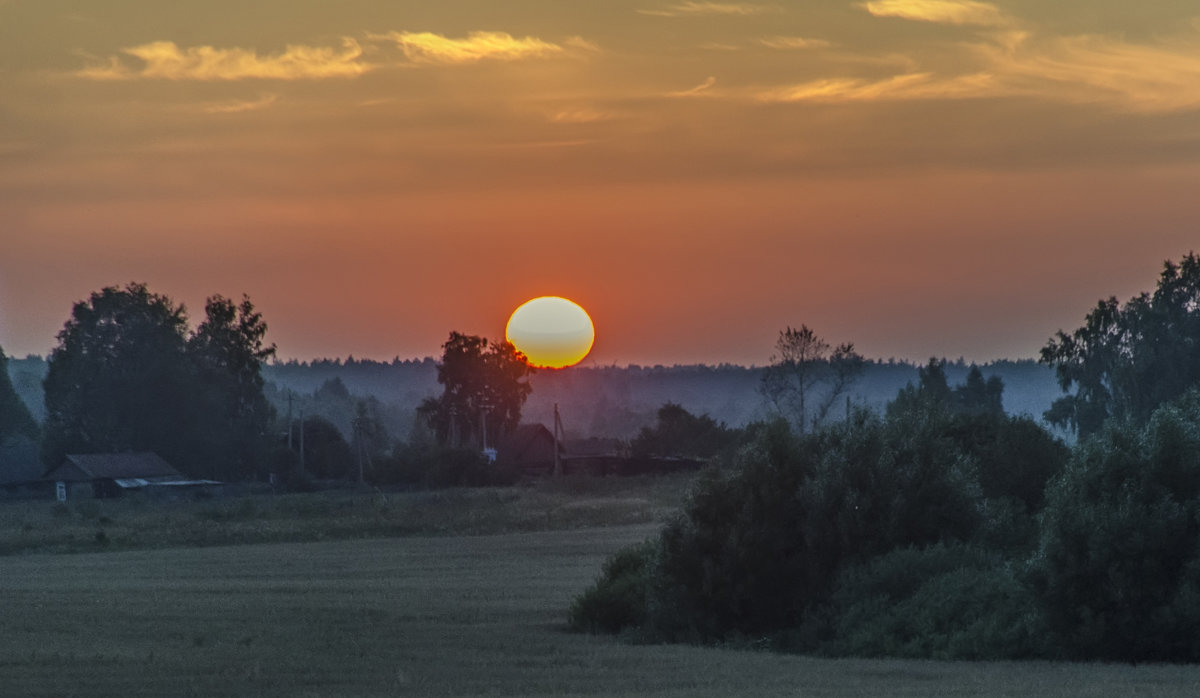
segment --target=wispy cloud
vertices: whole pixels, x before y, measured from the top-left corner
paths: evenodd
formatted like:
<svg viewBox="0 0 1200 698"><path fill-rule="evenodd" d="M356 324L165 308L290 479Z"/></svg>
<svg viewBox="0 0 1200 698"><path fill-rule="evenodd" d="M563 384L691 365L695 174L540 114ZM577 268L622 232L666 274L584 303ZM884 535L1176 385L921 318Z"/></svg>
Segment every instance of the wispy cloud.
<svg viewBox="0 0 1200 698"><path fill-rule="evenodd" d="M562 46L532 37L517 38L505 32L470 32L466 38L456 39L429 32L393 32L380 35L371 35L371 39L383 39L392 41L401 49L409 60L414 62L451 64L475 62L485 60L514 60L543 57L563 52ZM582 40L577 37L572 40L576 46Z"/></svg>
<svg viewBox="0 0 1200 698"><path fill-rule="evenodd" d="M75 72L78 77L95 80L159 79L215 81L219 80L270 79L287 80L350 77L361 75L370 68L360 60L364 51L355 39L344 38L342 48L290 45L280 54L260 56L254 50L205 46L181 48L172 41L158 41L123 49L120 53L137 60L134 66L126 58L111 56L104 62Z"/></svg>
<svg viewBox="0 0 1200 698"><path fill-rule="evenodd" d="M850 78L823 79L760 92L757 96L759 100L767 102L841 102L976 98L994 95L996 88L994 76L986 73L978 73L950 78L939 78L930 73L912 73L879 80L870 80Z"/></svg>
<svg viewBox="0 0 1200 698"><path fill-rule="evenodd" d="M1154 44L1134 44L1117 37L1090 35L1057 38L1046 42L1021 40L1005 46L998 45L979 47L979 52L986 57L994 71L1016 90L1031 91L1056 99L1077 102L1107 102L1127 111L1164 112L1200 108L1200 34L1195 33Z"/></svg>
<svg viewBox="0 0 1200 698"><path fill-rule="evenodd" d="M622 116L614 112L584 107L569 109L563 109L549 114L549 120L554 123L565 124L573 124L592 123L613 120Z"/></svg>
<svg viewBox="0 0 1200 698"><path fill-rule="evenodd" d="M1009 25L1012 20L993 4L974 0L871 0L860 5L873 15L877 17L894 17L910 20L959 25L970 25L996 27Z"/></svg>
<svg viewBox="0 0 1200 698"><path fill-rule="evenodd" d="M204 109L205 113L218 114L228 114L259 110L267 108L275 104L279 98L279 94L266 94L255 100L247 100L218 103L208 105Z"/></svg>
<svg viewBox="0 0 1200 698"><path fill-rule="evenodd" d="M826 40L801 37L778 36L759 38L758 43L769 48L781 50L800 50L826 48L830 47L832 43Z"/></svg>
<svg viewBox="0 0 1200 698"><path fill-rule="evenodd" d="M1038 39L1023 31L997 34L989 42L968 46L971 68L957 75L915 70L882 79L835 77L755 91L754 98L765 102L848 102L1019 97L1074 104L1105 104L1122 111L1154 113L1200 109L1200 33L1155 44L1135 44L1116 37L1091 35Z"/></svg>
<svg viewBox="0 0 1200 698"><path fill-rule="evenodd" d="M693 1L690 0L661 8L638 9L637 12L644 15L667 17L704 16L722 15L727 16L751 16L780 11L779 6L748 3L728 3Z"/></svg>
<svg viewBox="0 0 1200 698"><path fill-rule="evenodd" d="M667 93L671 97L690 97L707 95L717 82L717 78L710 76L702 83L689 89Z"/></svg>

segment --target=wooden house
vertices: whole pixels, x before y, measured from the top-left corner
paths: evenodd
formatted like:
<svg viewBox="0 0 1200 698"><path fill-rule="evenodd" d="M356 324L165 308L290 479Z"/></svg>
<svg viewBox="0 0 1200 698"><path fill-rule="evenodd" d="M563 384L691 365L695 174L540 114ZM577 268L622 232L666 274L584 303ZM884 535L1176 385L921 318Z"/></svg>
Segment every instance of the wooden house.
<svg viewBox="0 0 1200 698"><path fill-rule="evenodd" d="M60 465L46 473L44 479L57 483L57 494L60 501L87 496L102 498L118 497L133 491L144 491L167 496L178 496L184 494L210 493L222 485L217 481L189 479L156 454L151 452L105 454L68 454Z"/></svg>

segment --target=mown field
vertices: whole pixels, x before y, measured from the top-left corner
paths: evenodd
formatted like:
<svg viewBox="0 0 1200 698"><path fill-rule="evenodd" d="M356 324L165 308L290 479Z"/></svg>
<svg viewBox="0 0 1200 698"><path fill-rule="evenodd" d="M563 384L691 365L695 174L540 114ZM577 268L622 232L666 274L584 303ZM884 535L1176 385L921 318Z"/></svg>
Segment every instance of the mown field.
<svg viewBox="0 0 1200 698"><path fill-rule="evenodd" d="M98 695L381 696L385 695L844 696L1191 696L1200 691L1200 667L1083 665L1044 663L957 663L816 659L734 649L629 645L612 638L565 633L564 613L573 596L593 581L609 552L655 534L658 522L586 524L585 520L620 518L631 506L650 513L658 504L629 504L627 492L593 490L574 494L561 490L518 495L562 499L560 506L592 512L581 518L544 519L542 529L512 530L491 519L504 532L464 536L449 527L466 514L441 512L442 529L430 533L303 542L112 549L74 554L33 553L0 557L0 695ZM295 515L293 529L308 531L322 517ZM48 515L51 521L75 522L79 513ZM487 499L486 491L459 495Z"/></svg>

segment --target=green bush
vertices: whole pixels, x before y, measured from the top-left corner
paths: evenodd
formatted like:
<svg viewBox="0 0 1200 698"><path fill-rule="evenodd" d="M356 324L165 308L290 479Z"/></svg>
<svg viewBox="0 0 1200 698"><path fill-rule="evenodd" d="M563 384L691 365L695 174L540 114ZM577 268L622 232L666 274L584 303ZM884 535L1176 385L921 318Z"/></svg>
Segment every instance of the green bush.
<svg viewBox="0 0 1200 698"><path fill-rule="evenodd" d="M584 632L613 634L642 626L647 618L647 593L655 558L655 545L652 541L620 550L605 563L601 576L591 587L573 601L568 614L568 624L571 629Z"/></svg>
<svg viewBox="0 0 1200 698"><path fill-rule="evenodd" d="M1078 446L1064 473L1049 487L1039 547L1034 563L1037 585L1051 630L1066 653L1075 658L1134 661L1200 661L1200 491L1200 399L1194 393L1178 403L1157 409L1145 427L1110 424L1099 434Z"/></svg>
<svg viewBox="0 0 1200 698"><path fill-rule="evenodd" d="M660 561L651 591L651 631L661 639L691 641L724 641L736 638L779 638L804 625L808 614L826 602L839 569L900 547L970 539L978 526L977 493L967 464L945 439L926 429L900 429L862 412L852 422L798 438L783 423L775 424L741 455L739 469L728 475L710 472L700 479L680 518L663 529Z"/></svg>
<svg viewBox="0 0 1200 698"><path fill-rule="evenodd" d="M950 659L1015 659L1045 655L1045 626L1032 591L1021 583L1004 560L996 555L973 547L937 545L922 549L910 548L897 550L841 573L832 600L835 639L821 648L827 652L844 655Z"/></svg>

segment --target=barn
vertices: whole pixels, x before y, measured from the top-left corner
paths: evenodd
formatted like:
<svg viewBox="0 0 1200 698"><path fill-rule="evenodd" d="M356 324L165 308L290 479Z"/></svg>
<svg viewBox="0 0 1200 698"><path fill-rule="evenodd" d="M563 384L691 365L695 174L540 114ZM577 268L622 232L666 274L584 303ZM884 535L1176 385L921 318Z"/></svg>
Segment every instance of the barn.
<svg viewBox="0 0 1200 698"><path fill-rule="evenodd" d="M222 482L189 479L152 451L107 454L68 454L60 465L46 473L44 479L57 483L58 500L63 501L84 497L107 498L119 497L129 492L145 492L167 497L188 496L211 494L220 489Z"/></svg>
<svg viewBox="0 0 1200 698"><path fill-rule="evenodd" d="M544 424L521 424L503 438L497 450L497 463L502 466L516 469L526 476L543 476L553 474L555 455L555 439L553 434ZM562 446L560 442L558 452L562 455Z"/></svg>

